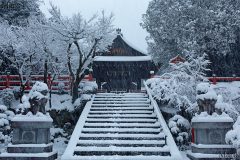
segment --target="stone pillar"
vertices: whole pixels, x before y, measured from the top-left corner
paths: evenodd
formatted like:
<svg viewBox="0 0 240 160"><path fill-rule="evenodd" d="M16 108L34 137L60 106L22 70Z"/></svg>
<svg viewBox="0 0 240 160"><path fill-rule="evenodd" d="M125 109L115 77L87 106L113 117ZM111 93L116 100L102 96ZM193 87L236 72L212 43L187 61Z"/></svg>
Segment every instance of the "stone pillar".
<svg viewBox="0 0 240 160"><path fill-rule="evenodd" d="M225 159L223 160L235 158L234 157L237 151L231 145L227 145L225 141L225 136L228 131L232 129L233 121L230 117L226 115L226 116L219 115L213 116L207 115L209 116L197 116L192 119L193 136L193 141L191 145L191 149L192 151L188 153L188 157L192 160L204 160L210 158L210 155L214 159Z"/></svg>
<svg viewBox="0 0 240 160"><path fill-rule="evenodd" d="M52 151L53 145L50 141L50 129L52 126L52 118L46 115L37 116L35 115L28 116L24 115L17 115L19 116L15 116L12 120L11 123L13 130L12 144L9 144L7 148L7 153L4 153L0 154L0 160L53 160L57 159L57 153Z"/></svg>

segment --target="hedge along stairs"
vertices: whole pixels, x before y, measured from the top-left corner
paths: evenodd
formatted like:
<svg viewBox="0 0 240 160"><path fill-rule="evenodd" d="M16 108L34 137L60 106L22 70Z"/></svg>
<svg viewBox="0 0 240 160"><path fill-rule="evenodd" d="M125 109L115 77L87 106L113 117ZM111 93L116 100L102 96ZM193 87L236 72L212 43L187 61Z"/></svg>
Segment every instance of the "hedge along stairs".
<svg viewBox="0 0 240 160"><path fill-rule="evenodd" d="M114 159L129 160L146 160L150 159L152 160L156 159L161 160L178 160L182 159L174 141L159 110L151 96L145 93L98 93L93 97L91 101L87 103L81 115L73 133L67 148L62 158L64 160L80 159L102 160Z"/></svg>

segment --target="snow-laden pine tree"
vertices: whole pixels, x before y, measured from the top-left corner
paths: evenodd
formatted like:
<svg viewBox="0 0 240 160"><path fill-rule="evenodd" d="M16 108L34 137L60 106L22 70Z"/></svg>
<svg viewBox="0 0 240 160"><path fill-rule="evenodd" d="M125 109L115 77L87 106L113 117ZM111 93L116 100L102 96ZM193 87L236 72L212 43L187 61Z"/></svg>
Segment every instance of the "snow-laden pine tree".
<svg viewBox="0 0 240 160"><path fill-rule="evenodd" d="M7 21L9 25L24 26L26 26L28 23L29 17L33 16L38 17L40 16L41 17L43 16L41 10L40 12L39 6L41 2L40 0L1 0L0 3L0 17L2 20L6 20Z"/></svg>
<svg viewBox="0 0 240 160"><path fill-rule="evenodd" d="M63 16L58 8L52 5L52 7L50 11L51 15L51 26L52 30L60 36L60 40L65 43L65 52L67 56L67 64L70 75L72 79L72 90L71 88L72 99L73 103L78 97L78 88L81 81L84 78L85 74L92 62L96 52L105 50L111 44L114 37L113 35L114 29L112 24L113 18L113 14L107 15L103 12L99 15L95 15L91 18L87 20L79 13L75 14L69 18Z"/></svg>
<svg viewBox="0 0 240 160"><path fill-rule="evenodd" d="M168 61L176 55L181 54L187 55L192 54L202 55L204 53L208 54L210 61L212 62L211 67L213 73L221 74L221 72L230 74L234 69L231 67L240 63L234 60L230 62L230 57L233 59L239 59L240 57L238 56L240 39L239 33L240 21L240 2L236 0L231 0L227 1L223 0L173 0L169 1L161 0L152 0L149 4L146 14L143 15L143 20L142 27L148 31L151 35L147 38L149 45L149 53L152 53L156 60L161 62L163 66L167 66ZM217 63L221 60L221 66Z"/></svg>

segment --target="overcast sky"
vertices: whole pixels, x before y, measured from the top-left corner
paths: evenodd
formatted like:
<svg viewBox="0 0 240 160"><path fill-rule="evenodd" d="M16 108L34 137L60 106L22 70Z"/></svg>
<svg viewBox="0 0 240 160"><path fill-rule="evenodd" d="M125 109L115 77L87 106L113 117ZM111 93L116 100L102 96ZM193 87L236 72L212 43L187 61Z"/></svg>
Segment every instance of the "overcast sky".
<svg viewBox="0 0 240 160"><path fill-rule="evenodd" d="M74 13L80 12L84 16L88 18L92 16L95 13L100 12L104 10L108 13L114 12L115 18L114 24L117 28L121 28L123 34L125 38L140 49L146 52L147 48L147 43L146 45L145 37L147 36L147 32L140 27L141 20L142 16L146 11L148 4L150 0L51 0L51 2L59 7L63 15L70 16ZM48 17L49 0L44 0L44 4L40 7Z"/></svg>

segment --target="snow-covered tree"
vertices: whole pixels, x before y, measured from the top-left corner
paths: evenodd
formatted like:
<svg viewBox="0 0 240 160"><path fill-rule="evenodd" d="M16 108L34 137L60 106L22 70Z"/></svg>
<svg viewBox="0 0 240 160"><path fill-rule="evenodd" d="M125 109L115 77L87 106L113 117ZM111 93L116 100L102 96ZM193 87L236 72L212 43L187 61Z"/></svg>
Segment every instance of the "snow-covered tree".
<svg viewBox="0 0 240 160"><path fill-rule="evenodd" d="M9 71L10 69L14 69L19 76L19 77L21 84L21 92L23 96L23 94L25 86L32 72L32 68L35 64L34 58L37 52L36 48L36 44L31 42L31 40L29 36L29 32L24 28L20 27L15 27L7 24L6 22L2 22L0 25L2 32L0 32L0 46L1 50L0 54L3 61L7 61L9 62L9 66L7 66L6 71ZM26 75L27 77L28 78L24 79L23 75Z"/></svg>
<svg viewBox="0 0 240 160"><path fill-rule="evenodd" d="M204 53L208 54L210 61L213 62L211 65L212 72L222 73L216 69L220 68L223 73L225 66L232 66L232 64L228 62L229 58L227 58L238 50L239 52L239 43L240 9L240 5L239 1L231 0L227 1L223 0L201 1L197 0L174 0L170 1L160 0L152 0L149 4L146 14L143 15L143 20L142 27L146 29L151 35L146 39L148 40L150 53L152 53L156 61L160 61L165 66L167 66L168 60L178 54L188 55L191 54L203 55ZM223 65L220 66L217 62L221 60ZM225 73L230 72L225 69ZM234 57L238 57L236 53Z"/></svg>
<svg viewBox="0 0 240 160"><path fill-rule="evenodd" d="M195 102L196 102L196 87L199 82L203 81L207 81L206 77L205 76L205 71L209 69L207 69L209 62L206 58L206 54L202 56L198 57L188 57L188 58L185 62L181 62L176 64L170 64L170 67L169 72L162 75L158 78L149 79L147 82L153 94L155 99L160 103L163 104L167 104L169 108L170 107L176 109L176 111L184 111L188 110L188 111L193 107Z"/></svg>
<svg viewBox="0 0 240 160"><path fill-rule="evenodd" d="M70 75L72 79L72 90L71 88L72 100L73 102L77 99L78 95L78 88L79 84L84 77L86 72L89 68L92 62L96 52L105 50L112 42L114 29L112 25L113 15L106 16L104 12L99 16L95 15L89 20L84 19L80 13L74 14L71 18L63 17L61 14L60 10L56 7L52 5L50 12L52 16L50 19L51 21L51 26L52 30L61 36L61 40L66 44L67 64Z"/></svg>

